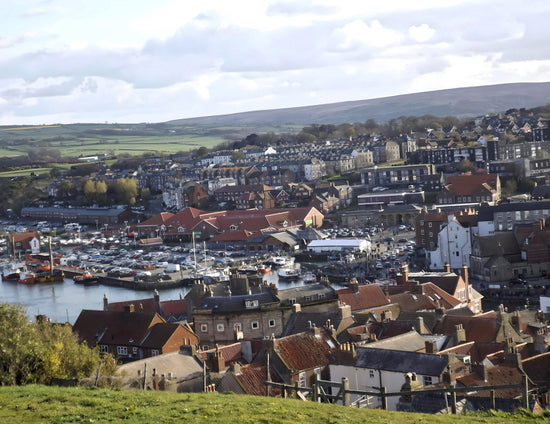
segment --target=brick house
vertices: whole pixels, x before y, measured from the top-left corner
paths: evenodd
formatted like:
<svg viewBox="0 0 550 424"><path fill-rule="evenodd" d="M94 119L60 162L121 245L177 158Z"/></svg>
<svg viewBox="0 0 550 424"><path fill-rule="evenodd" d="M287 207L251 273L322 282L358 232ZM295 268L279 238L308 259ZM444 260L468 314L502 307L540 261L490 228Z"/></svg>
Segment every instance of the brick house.
<svg viewBox="0 0 550 424"><path fill-rule="evenodd" d="M166 323L158 313L135 312L134 305L129 305L123 312L115 311L108 311L82 310L72 329L82 341L86 341L89 346L99 346L100 352L111 353L123 362L127 362L179 350L181 344L192 345L198 344L199 338L187 327L174 323Z"/></svg>

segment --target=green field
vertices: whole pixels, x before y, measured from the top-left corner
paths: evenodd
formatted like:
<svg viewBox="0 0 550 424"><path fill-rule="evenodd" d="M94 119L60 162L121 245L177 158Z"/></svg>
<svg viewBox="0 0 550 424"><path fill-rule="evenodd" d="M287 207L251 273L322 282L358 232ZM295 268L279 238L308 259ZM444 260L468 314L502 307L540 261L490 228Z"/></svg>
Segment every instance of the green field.
<svg viewBox="0 0 550 424"><path fill-rule="evenodd" d="M125 391L98 389L46 387L42 386L25 386L21 387L0 387L0 422L5 423L166 423L225 423L229 424L268 423L368 423L375 424L398 423L496 423L537 423L548 422L548 415L535 417L520 413L512 417L501 413L477 414L464 416L412 414L363 409L295 400L242 395L209 393L202 394L141 391Z"/></svg>
<svg viewBox="0 0 550 424"><path fill-rule="evenodd" d="M273 132L278 133L299 131L298 126L268 126L264 125L254 126L235 126L221 125L217 126L195 125L178 125L167 123L163 124L85 124L26 126L0 126L0 155L6 157L24 155L31 149L38 147L48 147L60 149L62 156L91 156L103 153L114 155L126 153L133 155L148 153L157 155L161 153L168 154L196 149L203 146L210 149L226 142L237 141L252 133L260 133Z"/></svg>

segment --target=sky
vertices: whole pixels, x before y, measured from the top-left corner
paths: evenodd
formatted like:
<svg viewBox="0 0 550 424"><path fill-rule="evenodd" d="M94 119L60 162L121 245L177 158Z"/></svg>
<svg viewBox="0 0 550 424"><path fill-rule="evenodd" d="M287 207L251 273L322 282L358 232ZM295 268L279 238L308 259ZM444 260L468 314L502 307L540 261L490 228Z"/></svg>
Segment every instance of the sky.
<svg viewBox="0 0 550 424"><path fill-rule="evenodd" d="M546 0L513 1L509 0L231 0L1 0L0 9L0 125L20 125L89 122L114 123L162 122L174 119L368 99L450 88L520 82L550 82L550 2Z"/></svg>

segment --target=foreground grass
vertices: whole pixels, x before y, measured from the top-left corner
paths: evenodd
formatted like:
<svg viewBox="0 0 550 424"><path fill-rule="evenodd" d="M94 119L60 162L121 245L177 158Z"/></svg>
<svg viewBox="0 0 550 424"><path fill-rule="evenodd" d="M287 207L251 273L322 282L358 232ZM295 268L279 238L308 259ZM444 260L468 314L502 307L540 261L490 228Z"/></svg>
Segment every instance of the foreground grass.
<svg viewBox="0 0 550 424"><path fill-rule="evenodd" d="M172 423L204 423L208 422L225 423L371 423L375 424L399 422L408 423L528 423L548 422L548 418L535 418L527 416L515 416L511 418L504 414L456 416L440 416L420 414L410 414L361 409L293 400L211 393L203 394L156 392L124 391L82 388L64 388L37 386L25 386L21 387L0 387L0 422L5 423Z"/></svg>

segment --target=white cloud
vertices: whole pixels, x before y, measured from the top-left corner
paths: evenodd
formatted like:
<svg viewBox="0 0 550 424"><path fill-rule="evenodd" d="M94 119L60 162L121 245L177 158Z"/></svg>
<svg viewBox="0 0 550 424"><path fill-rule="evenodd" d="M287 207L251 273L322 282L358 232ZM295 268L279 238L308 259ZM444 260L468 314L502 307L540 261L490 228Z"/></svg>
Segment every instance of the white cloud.
<svg viewBox="0 0 550 424"><path fill-rule="evenodd" d="M422 24L418 26L412 25L414 26L409 27L409 35L416 41L422 43L427 41L433 37L436 31L427 24Z"/></svg>
<svg viewBox="0 0 550 424"><path fill-rule="evenodd" d="M360 2L350 0L258 1L251 0L184 2L179 0L67 2L30 0L26 2L15 2L6 10L0 43L0 123L19 123L73 121L160 121L185 117L380 97L411 92L463 86L509 82L550 80L550 27L546 23L550 2L535 0L528 7L520 8L509 0L439 0Z"/></svg>

